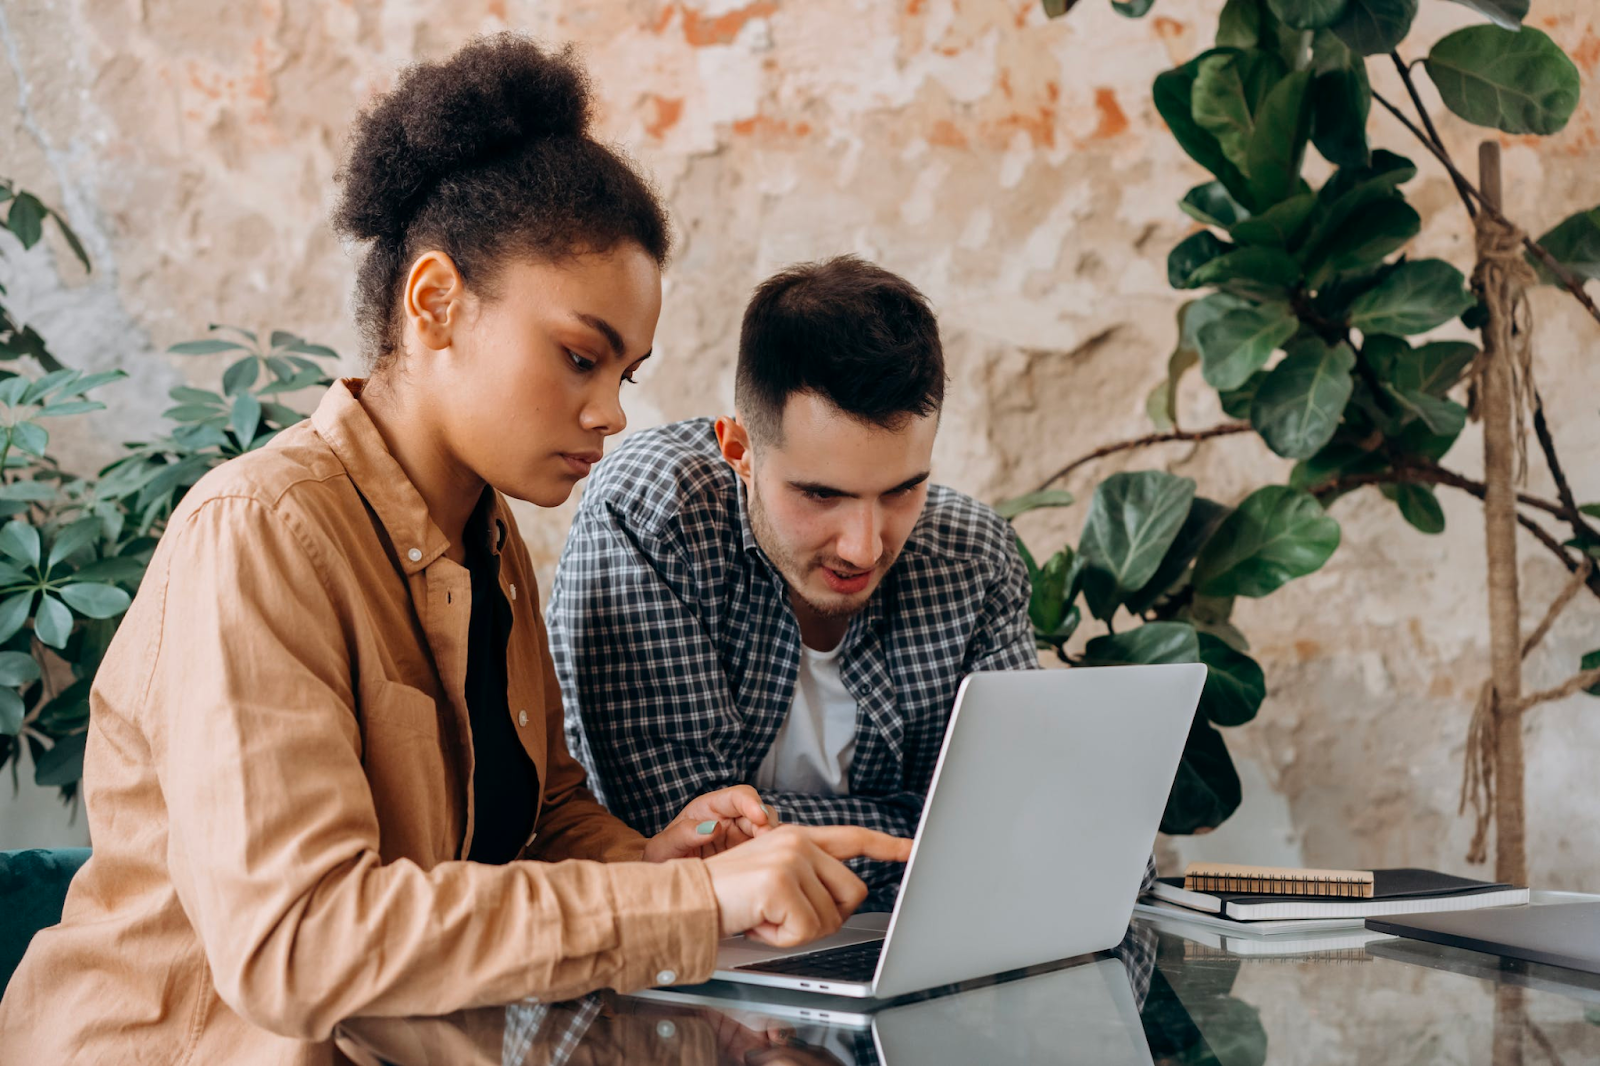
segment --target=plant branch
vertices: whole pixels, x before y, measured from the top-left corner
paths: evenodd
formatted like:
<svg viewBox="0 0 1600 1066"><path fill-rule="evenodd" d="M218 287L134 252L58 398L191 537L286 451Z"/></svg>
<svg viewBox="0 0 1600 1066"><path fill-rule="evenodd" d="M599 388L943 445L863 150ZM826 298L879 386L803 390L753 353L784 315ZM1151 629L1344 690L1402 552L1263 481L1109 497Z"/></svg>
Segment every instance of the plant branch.
<svg viewBox="0 0 1600 1066"><path fill-rule="evenodd" d="M1442 158L1448 157L1448 152L1417 89L1409 66L1402 59L1397 51L1391 51L1390 55L1431 141L1431 145ZM1464 184L1464 178L1451 165L1452 178L1469 216L1476 218L1476 207Z"/></svg>
<svg viewBox="0 0 1600 1066"><path fill-rule="evenodd" d="M1253 427L1247 422L1233 422L1195 431L1176 431L1153 434L1105 445L1073 460L1044 480L1034 491L1042 491L1080 467L1094 460L1123 451L1141 448L1163 443L1190 441L1197 442L1217 437L1251 431Z"/></svg>
<svg viewBox="0 0 1600 1066"><path fill-rule="evenodd" d="M1542 396L1535 390L1533 398L1533 420L1535 432L1555 484L1558 497L1564 509L1562 516L1570 523L1575 533L1584 534L1600 540L1600 533L1587 520L1579 508L1557 455L1542 403Z"/></svg>
<svg viewBox="0 0 1600 1066"><path fill-rule="evenodd" d="M1530 694L1515 701L1513 705L1517 712L1524 711L1538 704L1555 700L1563 699L1585 689L1593 687L1600 683L1600 666L1577 673L1558 686Z"/></svg>
<svg viewBox="0 0 1600 1066"><path fill-rule="evenodd" d="M1579 588L1583 587L1593 570L1593 562L1586 557L1580 561L1579 568L1573 572L1567 583L1551 603L1539 625L1523 644L1522 656L1525 660L1548 633L1556 620L1576 594Z"/></svg>
<svg viewBox="0 0 1600 1066"><path fill-rule="evenodd" d="M1460 190L1469 195L1489 217L1505 225L1516 228L1455 166L1446 153L1432 143L1424 131L1419 128L1392 103L1374 90L1373 97L1392 114L1438 158L1448 171ZM1583 283L1540 244L1524 234L1522 240L1524 247L1541 261L1596 321L1600 323L1600 310L1583 289Z"/></svg>

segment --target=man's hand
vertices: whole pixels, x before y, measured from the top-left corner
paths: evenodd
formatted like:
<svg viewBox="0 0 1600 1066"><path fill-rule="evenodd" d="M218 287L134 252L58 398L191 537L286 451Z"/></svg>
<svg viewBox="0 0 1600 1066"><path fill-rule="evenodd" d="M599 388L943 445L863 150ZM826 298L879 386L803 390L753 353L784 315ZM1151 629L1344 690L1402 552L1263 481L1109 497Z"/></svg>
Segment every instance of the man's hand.
<svg viewBox="0 0 1600 1066"><path fill-rule="evenodd" d="M747 785L740 785L705 794L690 802L670 824L647 842L643 857L648 861L659 862L688 857L709 857L743 843L776 827L779 821L774 811L763 805L755 789Z"/></svg>
<svg viewBox="0 0 1600 1066"><path fill-rule="evenodd" d="M763 833L744 846L712 856L705 861L719 905L722 936L745 933L752 938L777 947L794 947L837 931L869 894L866 885L842 863L855 856L902 863L909 859L912 841L859 827L847 826L814 827L784 826Z"/></svg>

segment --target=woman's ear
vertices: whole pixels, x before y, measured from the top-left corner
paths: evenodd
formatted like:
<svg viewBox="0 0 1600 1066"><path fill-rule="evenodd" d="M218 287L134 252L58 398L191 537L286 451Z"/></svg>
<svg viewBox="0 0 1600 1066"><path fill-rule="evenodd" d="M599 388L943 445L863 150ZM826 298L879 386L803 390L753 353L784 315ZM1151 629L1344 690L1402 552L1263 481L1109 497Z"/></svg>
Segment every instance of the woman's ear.
<svg viewBox="0 0 1600 1066"><path fill-rule="evenodd" d="M406 322L421 344L431 350L441 350L451 346L454 329L460 324L465 300L464 280L452 259L443 252L430 251L420 256L413 264L407 276L403 296L403 309Z"/></svg>
<svg viewBox="0 0 1600 1066"><path fill-rule="evenodd" d="M722 456L748 486L751 480L753 470L749 436L746 427L739 422L736 416L723 416L716 420L714 427Z"/></svg>

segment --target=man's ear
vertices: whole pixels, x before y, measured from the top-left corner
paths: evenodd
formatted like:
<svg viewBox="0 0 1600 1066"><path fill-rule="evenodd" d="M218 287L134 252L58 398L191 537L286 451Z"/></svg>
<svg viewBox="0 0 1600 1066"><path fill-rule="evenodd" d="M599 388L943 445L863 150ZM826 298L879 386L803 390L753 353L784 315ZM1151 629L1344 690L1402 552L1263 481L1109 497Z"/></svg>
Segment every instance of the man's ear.
<svg viewBox="0 0 1600 1066"><path fill-rule="evenodd" d="M737 416L724 416L717 419L714 426L721 453L723 457L748 487L753 476L753 463L748 429L737 420Z"/></svg>
<svg viewBox="0 0 1600 1066"><path fill-rule="evenodd" d="M424 347L437 351L451 346L454 328L459 325L463 314L465 299L464 280L452 259L443 252L429 251L420 256L413 264L407 276L403 293L403 311L406 322Z"/></svg>

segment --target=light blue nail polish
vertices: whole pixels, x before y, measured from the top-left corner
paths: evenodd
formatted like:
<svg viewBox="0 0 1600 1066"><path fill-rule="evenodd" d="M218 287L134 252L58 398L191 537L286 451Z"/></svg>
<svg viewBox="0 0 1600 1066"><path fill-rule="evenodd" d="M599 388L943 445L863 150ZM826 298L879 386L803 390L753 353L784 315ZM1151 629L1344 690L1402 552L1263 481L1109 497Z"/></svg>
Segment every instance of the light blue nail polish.
<svg viewBox="0 0 1600 1066"><path fill-rule="evenodd" d="M715 830L718 823L714 820L710 820L700 823L696 828L696 832L700 835L711 835Z"/></svg>

